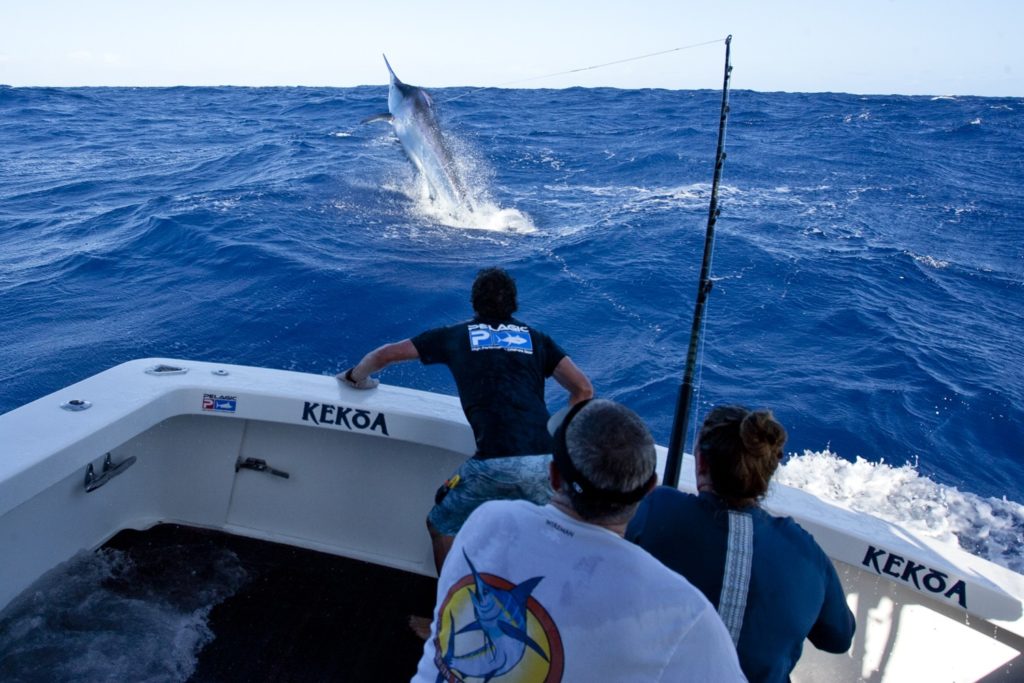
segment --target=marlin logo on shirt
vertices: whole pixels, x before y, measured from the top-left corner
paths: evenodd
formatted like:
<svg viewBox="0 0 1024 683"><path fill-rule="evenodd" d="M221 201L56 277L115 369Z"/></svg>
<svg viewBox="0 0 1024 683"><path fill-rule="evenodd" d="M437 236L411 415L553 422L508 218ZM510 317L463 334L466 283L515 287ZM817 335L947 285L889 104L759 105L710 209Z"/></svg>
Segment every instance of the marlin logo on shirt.
<svg viewBox="0 0 1024 683"><path fill-rule="evenodd" d="M435 641L435 662L439 671L437 681L463 681L469 678L480 678L487 681L514 671L517 680L530 681L559 680L548 678L554 671L560 675L563 664L561 642L557 629L546 612L530 595L544 577L534 577L515 585L494 576L481 574L464 551L462 552L471 572L453 587L438 613L439 626ZM457 629L459 621L466 624Z"/></svg>
<svg viewBox="0 0 1024 683"><path fill-rule="evenodd" d="M532 340L528 327L514 324L501 324L496 327L483 323L474 323L467 326L471 351L475 351L491 349L497 349L532 354L533 350Z"/></svg>

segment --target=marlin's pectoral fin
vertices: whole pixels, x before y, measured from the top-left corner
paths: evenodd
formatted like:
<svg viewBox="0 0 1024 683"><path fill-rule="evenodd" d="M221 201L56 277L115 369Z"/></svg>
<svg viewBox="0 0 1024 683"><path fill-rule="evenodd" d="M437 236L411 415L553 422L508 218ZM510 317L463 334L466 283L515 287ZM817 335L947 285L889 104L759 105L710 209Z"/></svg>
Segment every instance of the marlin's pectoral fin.
<svg viewBox="0 0 1024 683"><path fill-rule="evenodd" d="M540 646L523 630L507 622L498 622L498 626L504 634L518 641L523 643L532 649L546 661L550 661L548 657Z"/></svg>
<svg viewBox="0 0 1024 683"><path fill-rule="evenodd" d="M387 112L376 114L368 117L361 121L362 124L378 121L384 121L392 123L394 118L392 114Z"/></svg>

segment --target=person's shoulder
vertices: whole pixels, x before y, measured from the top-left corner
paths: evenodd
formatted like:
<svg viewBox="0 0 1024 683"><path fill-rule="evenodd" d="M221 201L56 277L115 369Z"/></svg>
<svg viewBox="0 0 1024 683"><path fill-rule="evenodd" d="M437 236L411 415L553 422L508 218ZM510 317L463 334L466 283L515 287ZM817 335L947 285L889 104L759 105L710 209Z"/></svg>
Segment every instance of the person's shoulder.
<svg viewBox="0 0 1024 683"><path fill-rule="evenodd" d="M762 508L762 510L769 522L779 533L783 533L800 539L813 538L793 517L786 515L776 515Z"/></svg>
<svg viewBox="0 0 1024 683"><path fill-rule="evenodd" d="M683 491L665 484L655 487L647 497L654 501L668 501L691 502L697 500L697 495Z"/></svg>
<svg viewBox="0 0 1024 683"><path fill-rule="evenodd" d="M469 325L480 322L472 318L455 321L451 323L437 326L426 331L429 332L445 331L456 330L460 330L464 329Z"/></svg>
<svg viewBox="0 0 1024 683"><path fill-rule="evenodd" d="M700 501L699 496L691 493L685 492L670 486L660 485L644 498L644 504L652 510L668 513L691 508L698 505Z"/></svg>
<svg viewBox="0 0 1024 683"><path fill-rule="evenodd" d="M682 575L670 569L652 556L648 555L649 559L643 571L638 573L638 577L643 577L643 590L660 595L660 607L675 616L683 624L695 625L706 619L708 615L717 615L717 611L705 594Z"/></svg>
<svg viewBox="0 0 1024 683"><path fill-rule="evenodd" d="M515 317L510 317L506 323L506 324L510 324L527 331L532 335L541 336L539 337L549 338L549 336L540 328L522 320L522 319Z"/></svg>
<svg viewBox="0 0 1024 683"><path fill-rule="evenodd" d="M537 510L540 507L526 500L488 500L478 506L467 519L467 523L474 518L481 522L513 516L528 514Z"/></svg>
<svg viewBox="0 0 1024 683"><path fill-rule="evenodd" d="M474 514L478 512L485 516L490 516L495 514L499 514L511 508L516 508L515 504L521 501L507 500L487 500L482 503L474 510Z"/></svg>
<svg viewBox="0 0 1024 683"><path fill-rule="evenodd" d="M505 533L514 528L525 529L538 528L542 522L538 517L533 503L521 500L490 500L481 504L471 512L459 530L455 542L461 546L473 547L482 543L489 543L496 535Z"/></svg>
<svg viewBox="0 0 1024 683"><path fill-rule="evenodd" d="M532 334L544 334L541 330L518 318L514 317L511 317L501 323L505 325L510 325L524 331L528 331Z"/></svg>
<svg viewBox="0 0 1024 683"><path fill-rule="evenodd" d="M700 590L691 584L689 580L667 566L645 549L631 542L628 542L622 546L623 551L630 554L629 562L634 568L632 575L644 591L657 590L668 590L670 595L680 598L684 602L699 598L698 602L706 600Z"/></svg>
<svg viewBox="0 0 1024 683"><path fill-rule="evenodd" d="M474 324L476 321L472 319L468 319L453 323L432 327L421 332L413 338L414 343L417 339L444 338L454 335L465 334L470 325Z"/></svg>
<svg viewBox="0 0 1024 683"><path fill-rule="evenodd" d="M674 536L678 531L678 524L681 518L688 518L692 513L692 509L697 503L699 497L668 486L660 485L643 498L628 528L626 537L643 545L644 541L638 539L647 534L655 534L648 541L670 531Z"/></svg>
<svg viewBox="0 0 1024 683"><path fill-rule="evenodd" d="M479 506L482 509L486 508L489 511L495 511L502 512L511 510L535 508L539 507L528 501L520 499L497 499L486 501Z"/></svg>
<svg viewBox="0 0 1024 683"><path fill-rule="evenodd" d="M415 343L415 340L444 334L455 328L459 327L462 323L457 323L450 325L441 325L425 329L416 334L412 339Z"/></svg>
<svg viewBox="0 0 1024 683"><path fill-rule="evenodd" d="M792 516L778 516L766 513L773 531L778 537L783 538L792 546L803 548L804 555L816 557L819 561L830 562L826 554L817 542L813 535L805 529Z"/></svg>

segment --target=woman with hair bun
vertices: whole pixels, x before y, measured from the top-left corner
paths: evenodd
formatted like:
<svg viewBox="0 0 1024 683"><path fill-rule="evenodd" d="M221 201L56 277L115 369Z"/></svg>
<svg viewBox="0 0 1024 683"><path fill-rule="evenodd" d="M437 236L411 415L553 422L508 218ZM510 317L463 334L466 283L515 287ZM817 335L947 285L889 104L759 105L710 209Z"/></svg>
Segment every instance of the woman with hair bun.
<svg viewBox="0 0 1024 683"><path fill-rule="evenodd" d="M787 681L801 654L805 638L826 652L843 653L849 649L856 626L834 566L812 537L790 517L775 517L759 507L782 457L787 432L768 410L751 411L739 406L715 407L704 420L695 450L697 496L661 485L642 502L625 535L695 585L717 609L736 645L742 669L751 682Z"/></svg>

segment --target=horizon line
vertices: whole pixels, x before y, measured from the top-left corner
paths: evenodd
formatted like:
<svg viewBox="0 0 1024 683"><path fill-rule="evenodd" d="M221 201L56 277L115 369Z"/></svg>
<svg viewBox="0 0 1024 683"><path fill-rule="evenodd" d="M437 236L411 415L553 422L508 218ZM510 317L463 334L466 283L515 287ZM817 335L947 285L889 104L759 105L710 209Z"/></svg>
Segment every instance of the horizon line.
<svg viewBox="0 0 1024 683"><path fill-rule="evenodd" d="M331 85L285 84L244 85L234 84L219 84L129 85L125 84L113 85L80 84L76 85L14 85L0 82L0 88L19 89L140 89L213 88L280 89L288 88L299 89L330 89L387 88L388 84ZM959 98L970 97L996 99L1022 99L1024 95L981 95L966 93L938 93L862 92L835 90L787 90L783 89L765 90L730 87L730 92L751 92L759 94L769 94L848 95L870 97L908 97ZM662 90L684 92L718 92L722 89L704 87L696 88L637 87L578 85L538 87L493 86L457 85L459 86L424 86L425 90L434 91L459 89L498 90L569 90L573 89L594 90L622 90L627 91Z"/></svg>

